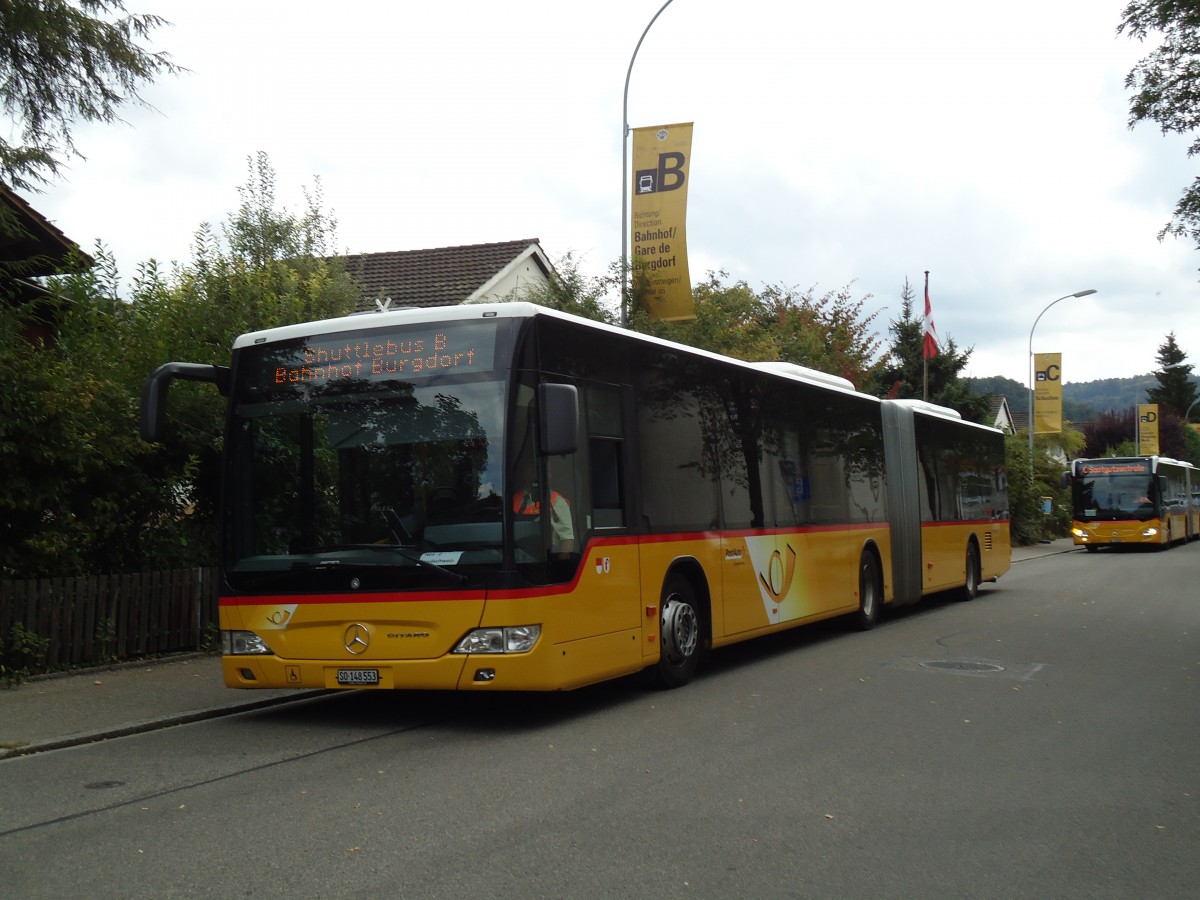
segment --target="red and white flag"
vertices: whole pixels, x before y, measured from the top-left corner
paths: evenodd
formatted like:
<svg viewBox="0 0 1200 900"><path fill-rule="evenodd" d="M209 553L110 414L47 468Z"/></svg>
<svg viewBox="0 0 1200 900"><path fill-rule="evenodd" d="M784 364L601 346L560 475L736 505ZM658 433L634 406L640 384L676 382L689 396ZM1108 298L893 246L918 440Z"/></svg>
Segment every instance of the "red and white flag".
<svg viewBox="0 0 1200 900"><path fill-rule="evenodd" d="M933 318L931 308L928 285L928 273L926 273L925 288L925 305L923 329L923 350L925 359L931 358L939 352L939 340Z"/></svg>

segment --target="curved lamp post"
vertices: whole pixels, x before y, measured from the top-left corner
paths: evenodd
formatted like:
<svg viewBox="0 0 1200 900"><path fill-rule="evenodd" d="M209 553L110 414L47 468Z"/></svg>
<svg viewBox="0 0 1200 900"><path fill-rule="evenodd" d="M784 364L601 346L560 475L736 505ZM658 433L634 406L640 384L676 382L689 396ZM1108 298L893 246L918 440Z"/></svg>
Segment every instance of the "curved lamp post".
<svg viewBox="0 0 1200 900"><path fill-rule="evenodd" d="M649 22L638 41L630 60L625 81L623 104L622 159L621 179L622 183L621 234L621 324L625 327L628 323L628 278L629 268L627 256L628 250L628 230L626 226L628 215L628 192L629 182L626 175L628 164L628 140L630 129L628 122L628 100L630 79L634 62L647 33L672 0L666 0Z"/></svg>
<svg viewBox="0 0 1200 900"><path fill-rule="evenodd" d="M1085 289L1058 298L1044 307L1035 320L1030 331L1029 342L1028 368L1030 379L1028 431L1029 429L1029 469L1031 480L1033 475L1034 431L1034 360L1032 348L1032 343L1034 331L1042 316L1053 306L1062 300L1087 296L1096 293L1096 289Z"/></svg>

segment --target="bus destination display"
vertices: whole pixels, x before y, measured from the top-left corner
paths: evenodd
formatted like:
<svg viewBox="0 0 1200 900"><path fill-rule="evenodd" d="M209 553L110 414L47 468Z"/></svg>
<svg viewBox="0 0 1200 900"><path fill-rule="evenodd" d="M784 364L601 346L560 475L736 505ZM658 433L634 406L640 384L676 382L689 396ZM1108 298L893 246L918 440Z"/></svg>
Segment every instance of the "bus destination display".
<svg viewBox="0 0 1200 900"><path fill-rule="evenodd" d="M1143 475L1150 474L1151 470L1150 460L1140 460L1118 461L1111 462L1094 460L1082 466L1081 475L1088 477L1095 477L1103 475Z"/></svg>
<svg viewBox="0 0 1200 900"><path fill-rule="evenodd" d="M285 385L331 385L341 381L410 380L442 374L490 372L494 365L496 330L494 324L473 324L453 328L362 333L355 335L328 335L264 348L265 357L257 367L259 388L281 387Z"/></svg>

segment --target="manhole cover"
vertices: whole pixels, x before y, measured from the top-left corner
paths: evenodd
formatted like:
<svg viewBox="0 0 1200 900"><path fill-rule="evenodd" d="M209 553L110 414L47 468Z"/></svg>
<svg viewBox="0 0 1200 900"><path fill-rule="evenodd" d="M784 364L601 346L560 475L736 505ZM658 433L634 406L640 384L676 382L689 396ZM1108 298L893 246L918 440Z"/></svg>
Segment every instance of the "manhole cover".
<svg viewBox="0 0 1200 900"><path fill-rule="evenodd" d="M996 664L972 661L939 660L941 661L926 661L919 663L923 667L944 670L978 673L991 673L1004 671L1004 667Z"/></svg>

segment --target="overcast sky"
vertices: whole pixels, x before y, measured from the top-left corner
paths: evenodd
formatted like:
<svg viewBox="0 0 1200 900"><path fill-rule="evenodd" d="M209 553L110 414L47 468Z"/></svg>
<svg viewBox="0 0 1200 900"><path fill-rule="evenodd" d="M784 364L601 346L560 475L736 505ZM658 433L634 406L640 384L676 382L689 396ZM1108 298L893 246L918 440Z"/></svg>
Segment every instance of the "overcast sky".
<svg viewBox="0 0 1200 900"><path fill-rule="evenodd" d="M922 0L828 3L815 0L673 0L649 31L634 63L628 96L631 127L694 121L687 228L692 281L718 269L757 288L772 284L829 291L849 285L886 332L907 278L920 299L926 269L937 329L973 353L968 375L1004 375L1027 384L1030 328L1057 297L1090 287L1097 295L1062 301L1039 320L1033 351L1063 353L1066 382L1147 373L1168 331L1200 371L1200 317L1196 309L1199 257L1190 243L1155 238L1195 174L1183 139L1144 125L1130 132L1124 76L1148 48L1115 32L1125 0ZM604 274L620 255L622 100L627 68L638 40L663 0L388 2L368 0L125 0L129 10L158 13L173 24L154 33L153 44L190 71L144 91L158 112L128 109L127 125L87 126L75 133L86 160L73 160L65 180L28 199L86 250L103 240L127 278L143 260L186 261L200 223L221 224L236 207L250 156L265 150L277 172L279 201L296 213L317 176L346 252L378 252L538 237L552 260L572 252L586 274Z"/></svg>

